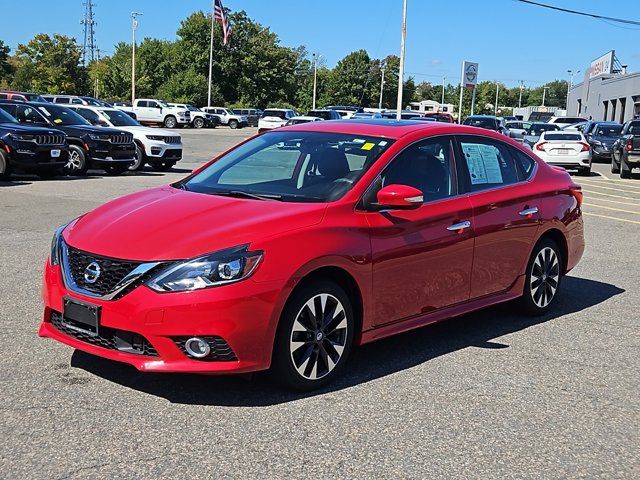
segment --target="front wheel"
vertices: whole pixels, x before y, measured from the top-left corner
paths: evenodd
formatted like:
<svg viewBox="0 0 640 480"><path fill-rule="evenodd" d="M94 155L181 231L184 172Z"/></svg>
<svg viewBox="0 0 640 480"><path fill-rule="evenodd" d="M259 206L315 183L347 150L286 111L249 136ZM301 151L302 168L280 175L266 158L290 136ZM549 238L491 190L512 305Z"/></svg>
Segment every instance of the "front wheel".
<svg viewBox="0 0 640 480"><path fill-rule="evenodd" d="M520 306L525 313L536 316L545 314L550 308L557 295L560 286L562 274L562 257L558 245L550 239L542 239L535 247L529 261L526 271L524 293L520 300Z"/></svg>
<svg viewBox="0 0 640 480"><path fill-rule="evenodd" d="M234 129L238 128L238 121L234 120L230 120L228 123L229 127L232 129Z"/></svg>
<svg viewBox="0 0 640 480"><path fill-rule="evenodd" d="M63 168L63 172L67 175L76 175L80 176L85 175L88 169L89 164L85 151L80 147L76 145L69 145L69 154L67 164Z"/></svg>
<svg viewBox="0 0 640 480"><path fill-rule="evenodd" d="M9 178L10 174L10 168L7 155L6 154L3 150L0 150L0 180Z"/></svg>
<svg viewBox="0 0 640 480"><path fill-rule="evenodd" d="M195 119L194 118L193 124L194 128L199 129L203 128L205 123L203 119L199 117Z"/></svg>
<svg viewBox="0 0 640 480"><path fill-rule="evenodd" d="M283 311L275 340L271 373L279 383L293 389L307 391L319 388L334 379L347 361L352 346L354 335L354 319L353 310L349 298L342 288L332 282L321 280L304 286L295 292Z"/></svg>
<svg viewBox="0 0 640 480"><path fill-rule="evenodd" d="M175 117L171 116L167 116L164 121L164 126L167 128L175 128L177 124L177 121Z"/></svg>
<svg viewBox="0 0 640 480"><path fill-rule="evenodd" d="M144 151L140 145L136 144L135 155L135 162L127 168L131 171L139 171L144 167L145 163L145 155Z"/></svg>

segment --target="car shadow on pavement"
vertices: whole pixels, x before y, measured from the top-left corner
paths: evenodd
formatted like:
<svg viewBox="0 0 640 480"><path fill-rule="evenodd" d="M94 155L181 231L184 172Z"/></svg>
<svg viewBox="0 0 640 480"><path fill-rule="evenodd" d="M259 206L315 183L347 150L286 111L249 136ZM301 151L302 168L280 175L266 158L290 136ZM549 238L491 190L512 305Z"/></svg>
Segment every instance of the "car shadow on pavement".
<svg viewBox="0 0 640 480"><path fill-rule="evenodd" d="M518 314L509 304L495 306L450 320L372 343L355 350L341 376L325 388L309 393L297 393L284 390L271 383L263 373L251 376L213 376L186 374L159 374L139 372L131 366L87 354L77 350L73 353L71 365L123 386L164 398L173 403L227 406L269 406L344 389L402 371L427 362L432 359L469 347L492 349L510 348L507 344L493 341L494 339L592 307L624 292L620 287L598 281L569 276L564 278L563 290L551 312L542 317L529 317Z"/></svg>

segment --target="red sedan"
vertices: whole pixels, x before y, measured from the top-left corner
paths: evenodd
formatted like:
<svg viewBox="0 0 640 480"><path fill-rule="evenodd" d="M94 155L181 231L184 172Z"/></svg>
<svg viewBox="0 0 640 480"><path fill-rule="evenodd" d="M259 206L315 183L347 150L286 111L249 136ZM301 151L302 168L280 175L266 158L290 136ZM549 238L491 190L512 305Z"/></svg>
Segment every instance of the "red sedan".
<svg viewBox="0 0 640 480"><path fill-rule="evenodd" d="M516 142L487 130L450 124L407 121L353 120L312 123L279 129L248 139L175 184L122 197L79 217L56 231L44 274L44 315L39 334L92 354L128 363L142 371L163 372L237 373L270 369L276 378L291 388L312 389L327 383L341 371L353 347L515 298L527 314L545 314L557 297L563 276L576 265L584 251L581 190L564 170L548 166Z"/></svg>

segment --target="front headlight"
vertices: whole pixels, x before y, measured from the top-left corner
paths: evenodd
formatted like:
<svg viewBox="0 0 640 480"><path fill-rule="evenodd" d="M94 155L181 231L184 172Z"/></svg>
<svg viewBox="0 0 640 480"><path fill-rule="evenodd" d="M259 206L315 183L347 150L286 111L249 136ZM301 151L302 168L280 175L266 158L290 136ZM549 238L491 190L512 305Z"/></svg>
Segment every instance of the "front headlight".
<svg viewBox="0 0 640 480"><path fill-rule="evenodd" d="M62 234L64 230L69 224L66 224L59 227L54 234L51 242L50 261L50 265L55 266L60 263L60 255L62 240Z"/></svg>
<svg viewBox="0 0 640 480"><path fill-rule="evenodd" d="M102 141L106 141L110 139L110 136L107 134L89 134L89 138L92 140L97 141L97 140Z"/></svg>
<svg viewBox="0 0 640 480"><path fill-rule="evenodd" d="M234 283L248 278L255 270L263 255L263 251L248 251L248 246L244 245L210 254L202 257L184 261L170 267L148 281L146 285L158 292L178 292L191 291Z"/></svg>
<svg viewBox="0 0 640 480"><path fill-rule="evenodd" d="M18 141L33 141L35 137L33 136L35 135L25 134L10 134L10 136L13 140Z"/></svg>
<svg viewBox="0 0 640 480"><path fill-rule="evenodd" d="M158 141L162 141L164 140L164 136L154 135L146 135L146 138L150 140Z"/></svg>

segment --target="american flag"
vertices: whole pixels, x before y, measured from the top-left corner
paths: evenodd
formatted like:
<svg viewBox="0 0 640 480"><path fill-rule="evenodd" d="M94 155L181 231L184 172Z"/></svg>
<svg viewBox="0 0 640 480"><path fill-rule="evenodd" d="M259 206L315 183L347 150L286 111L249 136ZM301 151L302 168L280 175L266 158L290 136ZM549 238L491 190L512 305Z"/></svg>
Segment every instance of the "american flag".
<svg viewBox="0 0 640 480"><path fill-rule="evenodd" d="M223 31L223 44L227 46L231 30L221 0L214 0L214 20L222 25Z"/></svg>

